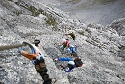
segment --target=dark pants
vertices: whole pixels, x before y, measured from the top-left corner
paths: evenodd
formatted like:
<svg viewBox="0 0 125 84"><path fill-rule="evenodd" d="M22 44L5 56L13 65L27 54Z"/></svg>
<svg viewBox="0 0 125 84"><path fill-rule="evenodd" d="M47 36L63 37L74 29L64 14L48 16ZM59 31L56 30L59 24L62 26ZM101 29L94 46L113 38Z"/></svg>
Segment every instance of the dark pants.
<svg viewBox="0 0 125 84"><path fill-rule="evenodd" d="M40 60L36 59L34 63L35 63L35 68L36 70L41 76L44 81L43 84L51 84L52 80L51 77L50 79L48 73L47 75L47 70L45 62L43 58L41 56Z"/></svg>

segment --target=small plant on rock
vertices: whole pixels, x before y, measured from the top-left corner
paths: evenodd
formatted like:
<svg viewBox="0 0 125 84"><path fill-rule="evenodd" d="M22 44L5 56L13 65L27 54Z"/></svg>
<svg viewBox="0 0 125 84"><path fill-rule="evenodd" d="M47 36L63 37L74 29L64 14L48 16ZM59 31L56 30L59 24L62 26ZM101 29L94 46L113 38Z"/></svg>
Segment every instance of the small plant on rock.
<svg viewBox="0 0 125 84"><path fill-rule="evenodd" d="M29 11L31 11L33 16L37 16L41 13L33 6L30 6L29 9Z"/></svg>

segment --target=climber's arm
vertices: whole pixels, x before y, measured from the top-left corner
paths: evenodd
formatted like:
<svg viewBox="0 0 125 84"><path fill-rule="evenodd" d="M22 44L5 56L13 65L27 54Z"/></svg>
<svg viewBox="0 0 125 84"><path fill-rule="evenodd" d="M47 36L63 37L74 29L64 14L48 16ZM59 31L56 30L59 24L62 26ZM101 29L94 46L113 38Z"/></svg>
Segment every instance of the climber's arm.
<svg viewBox="0 0 125 84"><path fill-rule="evenodd" d="M71 58L60 58L57 60L62 61L73 61L73 59Z"/></svg>
<svg viewBox="0 0 125 84"><path fill-rule="evenodd" d="M29 54L28 52L22 51L22 53L21 54L27 58L31 60L35 59L38 55L38 53L34 54Z"/></svg>

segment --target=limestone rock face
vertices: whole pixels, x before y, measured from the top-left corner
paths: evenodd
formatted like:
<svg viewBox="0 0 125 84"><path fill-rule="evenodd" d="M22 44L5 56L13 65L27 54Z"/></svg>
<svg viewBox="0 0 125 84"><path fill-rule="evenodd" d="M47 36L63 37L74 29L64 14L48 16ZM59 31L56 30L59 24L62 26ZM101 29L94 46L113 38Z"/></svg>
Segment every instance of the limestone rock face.
<svg viewBox="0 0 125 84"><path fill-rule="evenodd" d="M112 21L111 27L117 31L119 35L124 36L125 36L125 19L123 17L122 19L116 20L113 22Z"/></svg>
<svg viewBox="0 0 125 84"><path fill-rule="evenodd" d="M32 42L36 39L40 39L41 42L40 45L43 54L44 54L49 76L53 79L52 83L55 84L124 84L125 82L125 40L124 31L125 19L121 19L112 23L111 26L104 26L97 24L93 24L91 23L87 25L83 23L76 19L70 19L68 15L64 12L56 8L48 6L44 4L39 3L35 0L0 0L0 46L4 45L15 44L19 44L25 41ZM18 49L17 48L1 51L0 52L0 84L43 84L43 81L39 74L36 71L33 64L27 59L18 53ZM72 72L68 73L62 71L59 67L60 64L67 64L64 62L58 62L60 61L55 62L53 59L61 57L71 57L70 55L62 54L59 50L58 46L62 41L63 38L68 38L71 44L77 45L77 53L84 63L82 67L74 69ZM74 32L76 35L76 40L74 41L69 37L64 36L64 33ZM26 51L31 52L28 46L23 47Z"/></svg>

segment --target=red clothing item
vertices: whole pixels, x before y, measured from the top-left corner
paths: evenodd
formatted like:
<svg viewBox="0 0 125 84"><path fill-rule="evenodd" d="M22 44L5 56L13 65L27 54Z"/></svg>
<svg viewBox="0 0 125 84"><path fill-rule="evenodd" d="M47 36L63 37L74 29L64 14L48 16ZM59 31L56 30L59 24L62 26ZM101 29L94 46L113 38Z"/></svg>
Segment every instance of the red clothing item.
<svg viewBox="0 0 125 84"><path fill-rule="evenodd" d="M64 47L69 47L70 45L69 41L67 39L66 42L63 43Z"/></svg>

